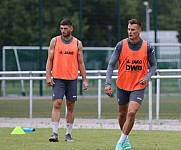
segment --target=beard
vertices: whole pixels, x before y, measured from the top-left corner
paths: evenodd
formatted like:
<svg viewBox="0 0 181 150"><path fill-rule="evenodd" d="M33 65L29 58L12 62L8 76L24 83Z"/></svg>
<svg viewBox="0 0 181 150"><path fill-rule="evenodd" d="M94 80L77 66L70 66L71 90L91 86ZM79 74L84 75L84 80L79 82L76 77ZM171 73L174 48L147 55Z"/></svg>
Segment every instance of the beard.
<svg viewBox="0 0 181 150"><path fill-rule="evenodd" d="M70 35L70 32L65 34L62 33L62 36L65 38L70 37L71 33Z"/></svg>

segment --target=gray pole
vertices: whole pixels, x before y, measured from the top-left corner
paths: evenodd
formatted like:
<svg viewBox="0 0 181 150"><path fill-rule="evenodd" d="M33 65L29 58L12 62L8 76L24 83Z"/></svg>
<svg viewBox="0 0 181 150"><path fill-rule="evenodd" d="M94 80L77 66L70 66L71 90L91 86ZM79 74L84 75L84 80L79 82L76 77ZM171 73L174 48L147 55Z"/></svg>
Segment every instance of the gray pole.
<svg viewBox="0 0 181 150"><path fill-rule="evenodd" d="M117 0L117 27L118 25L117 30L117 41L120 41L121 37L121 25L120 12L120 1L122 0Z"/></svg>
<svg viewBox="0 0 181 150"><path fill-rule="evenodd" d="M155 40L154 38L154 43L157 43L157 0L154 0L153 11L154 9L154 33L155 37L154 35ZM158 55L157 46L155 46L155 53L157 59L158 57ZM155 86L155 92L156 94L156 90L157 86L156 88L157 84L157 80L156 79ZM157 67L159 68L159 63L157 63Z"/></svg>
<svg viewBox="0 0 181 150"><path fill-rule="evenodd" d="M39 70L42 71L42 61L41 63L42 59L42 0L39 0ZM44 95L43 94L42 89L42 80L40 80L39 84L40 84L39 88L40 92L40 96ZM42 74L39 75L42 76Z"/></svg>
<svg viewBox="0 0 181 150"><path fill-rule="evenodd" d="M144 1L144 3L143 3L146 7L146 27L147 39L148 43L149 42L149 38L150 24L150 14L152 11L152 9L149 9L149 2L148 1Z"/></svg>
<svg viewBox="0 0 181 150"><path fill-rule="evenodd" d="M155 37L155 41L153 42L157 43L157 0L154 0L154 27ZM156 47L155 45L155 49L156 51Z"/></svg>
<svg viewBox="0 0 181 150"><path fill-rule="evenodd" d="M79 36L79 38L82 42L82 10L83 4L83 0L80 0L80 4L79 8L80 6L79 11L79 26L80 24L79 33L80 38ZM79 84L80 82L80 95L83 95L83 92L82 87L83 89L82 84L82 80L80 80Z"/></svg>

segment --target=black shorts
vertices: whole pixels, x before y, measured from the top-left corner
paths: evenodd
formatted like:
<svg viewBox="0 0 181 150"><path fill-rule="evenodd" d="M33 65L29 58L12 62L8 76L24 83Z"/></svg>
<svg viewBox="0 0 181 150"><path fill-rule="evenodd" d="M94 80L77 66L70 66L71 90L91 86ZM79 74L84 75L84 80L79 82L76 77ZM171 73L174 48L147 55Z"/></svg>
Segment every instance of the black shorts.
<svg viewBox="0 0 181 150"><path fill-rule="evenodd" d="M145 89L138 90L132 91L126 91L122 89L119 89L117 86L117 101L119 105L124 105L128 103L130 102L128 101L133 101L137 102L141 105L142 102L144 98L144 91Z"/></svg>
<svg viewBox="0 0 181 150"><path fill-rule="evenodd" d="M52 87L52 100L61 99L63 100L63 97L66 96L66 99L70 101L76 101L77 99L77 79L73 80L71 80L57 79L53 78L54 83L55 83Z"/></svg>

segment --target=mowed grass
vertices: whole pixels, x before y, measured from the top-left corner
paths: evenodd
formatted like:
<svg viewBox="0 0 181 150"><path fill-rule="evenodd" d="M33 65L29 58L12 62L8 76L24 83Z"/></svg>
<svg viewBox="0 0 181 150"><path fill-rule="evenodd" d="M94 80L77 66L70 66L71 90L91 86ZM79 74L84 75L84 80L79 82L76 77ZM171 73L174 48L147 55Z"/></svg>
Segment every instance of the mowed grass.
<svg viewBox="0 0 181 150"><path fill-rule="evenodd" d="M74 137L74 142L70 143L65 142L65 129L59 129L59 142L55 143L49 142L48 139L51 133L51 129L49 128L41 129L43 128L37 128L35 132L28 133L19 135L11 135L13 128L0 128L0 142L1 144L0 149L5 150L114 150L118 139L120 135L120 130L102 129L73 129L72 133L73 139ZM129 136L132 146L132 150L165 150L163 149L170 150L180 150L181 146L180 138L181 136L181 132L171 131L142 131L132 130Z"/></svg>
<svg viewBox="0 0 181 150"><path fill-rule="evenodd" d="M29 109L29 98L22 100L6 100L0 100L0 117L5 117L28 118L30 110ZM181 100L179 96L161 96L160 103L160 119L181 119L181 110L180 108L181 104ZM83 98L79 97L75 107L76 113L76 118L97 118L98 116L98 102L97 98L89 98L91 97ZM42 97L40 101L40 99L33 99L33 118L51 118L52 103L51 99L42 99ZM115 97L113 98L102 98L101 107L101 118L106 119L112 119L117 118L117 106L118 108L117 102ZM136 119L143 120L149 119L148 118L148 98L146 95L145 98L137 114ZM156 105L155 95L154 97L153 95L153 119L155 119ZM65 117L65 99L61 109L61 117Z"/></svg>

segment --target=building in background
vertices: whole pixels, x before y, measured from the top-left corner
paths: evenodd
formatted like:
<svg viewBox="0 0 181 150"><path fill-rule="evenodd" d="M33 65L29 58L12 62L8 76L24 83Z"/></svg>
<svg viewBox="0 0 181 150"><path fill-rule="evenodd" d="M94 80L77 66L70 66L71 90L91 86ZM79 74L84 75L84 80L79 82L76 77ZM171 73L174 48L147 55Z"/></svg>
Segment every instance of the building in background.
<svg viewBox="0 0 181 150"><path fill-rule="evenodd" d="M171 68L169 69L173 68L176 69L174 68L180 69L181 63L180 65L181 55L181 49L180 44L177 37L178 33L177 31L163 30L161 30L157 31L157 42L162 44L154 49L156 50L156 55L159 68L166 68L164 69ZM141 38L146 40L153 45L155 45L151 43L154 43L154 32L155 31L151 30L148 32L145 31L141 32Z"/></svg>

